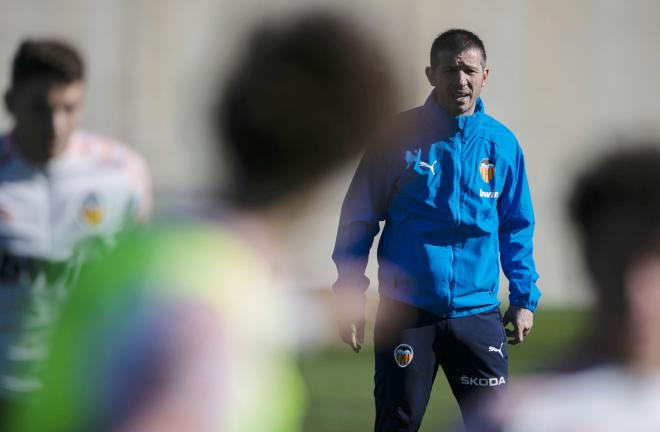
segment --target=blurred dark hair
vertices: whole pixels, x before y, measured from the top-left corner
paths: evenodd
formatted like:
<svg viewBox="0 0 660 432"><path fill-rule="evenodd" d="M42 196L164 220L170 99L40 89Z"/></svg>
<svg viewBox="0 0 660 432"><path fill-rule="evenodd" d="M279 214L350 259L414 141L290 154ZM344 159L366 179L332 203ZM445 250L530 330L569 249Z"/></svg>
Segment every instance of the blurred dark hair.
<svg viewBox="0 0 660 432"><path fill-rule="evenodd" d="M485 68L487 59L485 47L481 39L475 33L462 29L450 29L437 36L432 44L430 54L430 67L434 69L437 65L438 52L443 51L447 51L453 54L458 54L470 49L475 49L481 52L481 67Z"/></svg>
<svg viewBox="0 0 660 432"><path fill-rule="evenodd" d="M391 79L383 57L374 45L347 22L333 15L317 13L296 18L289 22L264 24L254 31L243 58L230 76L218 104L216 125L220 127L233 171L230 201L242 207L256 207L269 204L308 185L363 149L392 105Z"/></svg>
<svg viewBox="0 0 660 432"><path fill-rule="evenodd" d="M11 87L17 87L29 80L36 77L45 77L59 83L69 83L84 78L84 66L81 56L73 47L61 41L50 39L23 40L14 57L12 68Z"/></svg>
<svg viewBox="0 0 660 432"><path fill-rule="evenodd" d="M599 159L579 177L570 197L569 204L570 215L578 230L587 267L594 281L598 304L597 312L609 320L617 320L626 310L624 279L632 263L643 255L651 252L660 253L660 142L620 142L621 148Z"/></svg>

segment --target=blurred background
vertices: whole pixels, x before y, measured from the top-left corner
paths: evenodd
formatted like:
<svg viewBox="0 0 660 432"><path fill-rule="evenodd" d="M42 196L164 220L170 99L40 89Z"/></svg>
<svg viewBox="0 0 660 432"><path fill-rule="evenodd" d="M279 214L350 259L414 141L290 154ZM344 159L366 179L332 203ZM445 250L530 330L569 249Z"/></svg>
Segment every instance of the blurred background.
<svg viewBox="0 0 660 432"><path fill-rule="evenodd" d="M375 37L388 55L401 97L401 110L420 105L431 90L423 74L433 37L451 27L462 27L474 31L485 41L491 73L487 87L482 94L487 112L514 130L525 152L528 174L537 217L535 253L543 298L533 337L512 352L513 371L535 366L558 346L569 343L580 331L580 308L589 307L590 298L572 234L564 216L564 195L575 171L612 143L617 134L657 135L660 131L660 86L656 85L660 70L660 3L653 0L559 0L552 2L516 0L438 1L357 0L352 2L285 0L258 1L186 0L0 0L0 85L4 89L9 81L10 61L19 41L28 36L58 36L74 43L84 53L88 74L84 126L127 142L147 156L153 175L157 205L177 197L205 196L225 181L227 166L207 122L212 95L239 54L250 27L266 18L283 17L309 9L338 10ZM371 391L372 358L366 352L357 357L336 345L332 321L320 319L310 326L315 346L300 358L309 389L310 403L307 430L369 430L372 412ZM325 301L335 277L331 254L342 199L357 161L341 170L313 198L294 230L284 235L298 270L294 286L307 300L302 307L308 311ZM444 424L455 414L455 404L443 388L435 393L425 426ZM4 109L0 114L0 130L8 130L12 124ZM375 281L373 261L369 271Z"/></svg>

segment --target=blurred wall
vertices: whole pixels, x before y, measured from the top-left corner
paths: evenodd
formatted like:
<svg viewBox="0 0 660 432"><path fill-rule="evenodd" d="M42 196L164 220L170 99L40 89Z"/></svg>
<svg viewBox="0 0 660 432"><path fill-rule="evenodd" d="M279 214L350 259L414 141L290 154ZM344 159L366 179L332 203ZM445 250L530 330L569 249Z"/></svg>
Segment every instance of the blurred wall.
<svg viewBox="0 0 660 432"><path fill-rule="evenodd" d="M537 218L535 250L545 304L584 304L588 299L571 232L566 227L563 209L564 194L576 169L603 150L614 133L660 134L657 78L660 74L660 26L660 3L650 0L559 0L552 2L516 0L442 1L359 0L354 2L282 0L261 1L191 0L0 0L0 85L5 86L9 78L9 61L20 39L32 35L56 35L71 40L82 49L88 63L89 77L85 126L120 138L141 150L151 163L157 193L162 197L174 193L195 193L223 180L224 169L215 169L213 139L206 123L211 94L240 49L241 40L250 25L268 16L283 16L307 7L337 7L379 38L390 55L402 96L402 109L422 104L430 89L423 74L431 41L440 32L451 27L464 27L477 32L485 42L492 73L483 95L487 111L514 130L524 148ZM286 236L302 269L300 287L328 287L336 276L330 258L341 201L355 165L341 171L316 196L294 232ZM0 115L0 129L5 130L12 126L4 111Z"/></svg>

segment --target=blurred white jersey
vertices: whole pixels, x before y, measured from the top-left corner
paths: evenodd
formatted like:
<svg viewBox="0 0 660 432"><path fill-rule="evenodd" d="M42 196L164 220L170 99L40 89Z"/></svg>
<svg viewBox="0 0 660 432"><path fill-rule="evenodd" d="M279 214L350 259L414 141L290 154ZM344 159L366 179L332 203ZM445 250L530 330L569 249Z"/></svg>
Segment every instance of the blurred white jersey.
<svg viewBox="0 0 660 432"><path fill-rule="evenodd" d="M638 372L619 367L612 366L592 369L583 372L526 380L517 387L513 388L506 408L498 410L500 415L508 415L501 430L508 432L529 432L636 431L640 432L660 430L660 370L652 372Z"/></svg>
<svg viewBox="0 0 660 432"><path fill-rule="evenodd" d="M10 396L34 391L40 386L35 374L45 354L48 333L70 286L74 282L81 265L97 248L92 246L112 244L115 235L128 223L145 219L150 211L150 185L148 172L144 161L137 153L120 143L85 131L75 131L64 152L51 160L44 167L36 167L25 162L15 148L10 136L0 137L0 396Z"/></svg>

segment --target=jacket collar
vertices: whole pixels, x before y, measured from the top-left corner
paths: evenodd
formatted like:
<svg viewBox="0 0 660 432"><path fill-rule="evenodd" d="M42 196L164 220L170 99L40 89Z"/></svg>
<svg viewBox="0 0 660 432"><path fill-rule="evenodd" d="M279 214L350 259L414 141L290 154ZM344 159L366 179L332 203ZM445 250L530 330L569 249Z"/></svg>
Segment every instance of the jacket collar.
<svg viewBox="0 0 660 432"><path fill-rule="evenodd" d="M442 130L450 129L454 130L457 129L461 130L465 128L470 128L479 123L484 112L484 105L480 97L476 100L474 113L470 115L454 116L448 115L445 110L439 106L434 96L434 91L432 90L423 107L424 118L435 128Z"/></svg>

